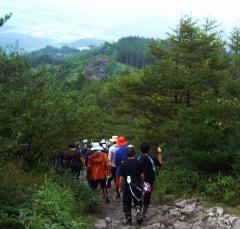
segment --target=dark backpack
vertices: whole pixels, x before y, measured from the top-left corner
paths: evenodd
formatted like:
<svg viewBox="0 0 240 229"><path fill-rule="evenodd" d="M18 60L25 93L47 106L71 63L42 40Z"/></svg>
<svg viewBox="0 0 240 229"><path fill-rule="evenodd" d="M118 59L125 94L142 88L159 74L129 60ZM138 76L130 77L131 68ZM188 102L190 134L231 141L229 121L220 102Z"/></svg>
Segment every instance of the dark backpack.
<svg viewBox="0 0 240 229"><path fill-rule="evenodd" d="M156 169L154 161L150 156L147 156L152 165L152 168L155 173L156 173ZM138 156L137 159L137 160L141 160L142 156Z"/></svg>

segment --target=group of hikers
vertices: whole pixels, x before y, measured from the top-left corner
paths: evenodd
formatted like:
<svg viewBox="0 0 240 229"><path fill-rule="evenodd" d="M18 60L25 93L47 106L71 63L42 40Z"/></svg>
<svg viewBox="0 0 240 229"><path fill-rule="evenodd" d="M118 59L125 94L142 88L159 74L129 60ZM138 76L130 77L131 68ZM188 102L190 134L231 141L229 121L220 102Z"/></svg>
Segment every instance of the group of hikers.
<svg viewBox="0 0 240 229"><path fill-rule="evenodd" d="M99 142L89 142L87 139L83 140L83 147L79 147L75 144L68 145L73 153L72 155L76 155L82 165L82 170L86 171L88 184L93 190L97 190L100 185L106 203L110 202L109 195L109 191L112 181L116 192L116 199L120 200L122 195L123 210L125 214L126 222L128 225L132 225L132 215L131 211L132 207L132 202L134 203L136 211L136 220L137 224L141 224L145 217L150 204L151 196L155 179L156 167L163 165L162 155L162 151L160 147L157 148L156 156L150 155L151 144L144 142L140 145L141 152L141 156L136 156L135 148L133 145L129 145L124 136L113 136L108 140L103 139Z"/></svg>

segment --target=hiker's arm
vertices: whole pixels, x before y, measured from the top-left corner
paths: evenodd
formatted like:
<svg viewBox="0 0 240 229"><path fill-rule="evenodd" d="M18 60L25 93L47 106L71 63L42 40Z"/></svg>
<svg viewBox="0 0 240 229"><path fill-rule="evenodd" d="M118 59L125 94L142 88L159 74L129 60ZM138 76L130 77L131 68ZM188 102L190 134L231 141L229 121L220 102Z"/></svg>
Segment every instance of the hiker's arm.
<svg viewBox="0 0 240 229"><path fill-rule="evenodd" d="M105 156L105 164L106 172L107 176L110 176L111 172L111 168L108 157L107 156L106 154Z"/></svg>
<svg viewBox="0 0 240 229"><path fill-rule="evenodd" d="M112 150L113 149L109 150L108 157L110 163L112 160L112 153L113 155Z"/></svg>
<svg viewBox="0 0 240 229"><path fill-rule="evenodd" d="M122 187L124 178L122 177L124 176L120 176L119 181L119 192L122 192Z"/></svg>
<svg viewBox="0 0 240 229"><path fill-rule="evenodd" d="M141 183L143 186L145 178L144 176L144 173L141 173L140 178L141 176Z"/></svg>
<svg viewBox="0 0 240 229"><path fill-rule="evenodd" d="M163 153L161 148L159 146L157 149L157 159L160 163L160 165L163 165L163 160L162 153Z"/></svg>
<svg viewBox="0 0 240 229"><path fill-rule="evenodd" d="M87 164L87 171L90 171L92 166L92 162L91 164L92 160L91 157L90 157Z"/></svg>
<svg viewBox="0 0 240 229"><path fill-rule="evenodd" d="M80 159L83 165L83 168L86 170L85 160L81 155Z"/></svg>

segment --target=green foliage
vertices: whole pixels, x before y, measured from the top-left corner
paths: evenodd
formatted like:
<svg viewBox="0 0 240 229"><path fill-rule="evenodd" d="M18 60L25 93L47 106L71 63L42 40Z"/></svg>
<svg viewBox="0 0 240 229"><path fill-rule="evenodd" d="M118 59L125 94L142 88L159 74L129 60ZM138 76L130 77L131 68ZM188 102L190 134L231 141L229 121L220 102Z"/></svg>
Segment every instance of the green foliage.
<svg viewBox="0 0 240 229"><path fill-rule="evenodd" d="M154 189L157 196L157 197L161 199L164 195L169 194L173 194L179 196L188 194L197 191L197 187L200 179L199 173L194 171L187 168L182 168L176 165L175 164L174 169L171 167L165 168L160 170L159 175L158 173L156 184Z"/></svg>
<svg viewBox="0 0 240 229"><path fill-rule="evenodd" d="M179 141L180 147L187 149L189 157L197 166L197 167L206 171L209 170L215 171L231 169L238 160L236 156L238 153L239 143L239 120L238 120L240 109L238 98L222 98L218 99L213 99L205 102L194 109L189 109L180 115L179 126L182 126Z"/></svg>
<svg viewBox="0 0 240 229"><path fill-rule="evenodd" d="M170 169L173 167L162 169L158 175L156 184L155 188L155 192L156 196L160 199L164 197L164 195L172 194L178 197L189 195L193 193L203 196L207 200L226 203L230 205L237 205L240 203L239 200L240 195L239 188L239 178L232 175L213 174L209 174L198 172L186 167L184 168L172 164L174 167L174 169Z"/></svg>
<svg viewBox="0 0 240 229"><path fill-rule="evenodd" d="M26 227L20 222L16 219L12 217L4 217L3 220L0 216L1 221L0 222L0 227L6 229L25 229Z"/></svg>
<svg viewBox="0 0 240 229"><path fill-rule="evenodd" d="M41 179L25 172L22 170L21 166L16 164L17 163L8 163L6 164L0 168L0 205L3 206L18 206L22 204L28 200L30 192L38 187L41 183Z"/></svg>
<svg viewBox="0 0 240 229"><path fill-rule="evenodd" d="M49 47L22 57L17 53L7 54L1 50L0 55L0 164L4 165L11 158L19 158L26 165L33 168L43 163L46 168L48 160L57 148L66 148L67 144L84 138L97 139L113 135L125 135L129 141L137 146L143 141L149 140L154 146L165 142L164 153L169 160L157 179L156 192L160 198L165 194L183 195L194 192L213 200L236 204L239 197L238 176L240 169L240 123L239 31L238 27L233 30L228 43L229 49L226 48L226 42L221 37L216 21L208 18L201 24L193 18L187 16L182 18L177 26L168 35L166 39L156 40L134 37L123 38L112 44L106 43L102 46L81 52L67 47L60 49ZM48 181L32 198L39 201L39 208L32 201L32 205L38 213L34 215L30 208L23 210L24 222L30 223L27 218L33 219L34 226L59 224L63 228L63 223L57 216L62 205L50 205L51 213L55 216L52 222L45 210L49 191L54 192L49 197L58 203L63 191L60 187L66 188L66 196L71 195L80 202L79 206L84 210L90 209L97 201L96 194L86 186L71 178L65 173L63 178L52 174L54 182ZM1 199L2 203L9 204L13 198L18 205L25 201L26 190L23 186L29 187L27 175L23 175L23 179L16 175L19 181L12 179L8 186L7 178L15 175L0 170L1 187L5 202ZM71 209L75 208L70 197L68 207L62 210L70 222ZM17 213L6 217L5 226L10 222L14 223ZM14 196L14 186L19 187L19 199Z"/></svg>
<svg viewBox="0 0 240 229"><path fill-rule="evenodd" d="M146 59L146 55L148 54L149 50L149 44L154 40L150 39L143 38L137 37L131 37L133 36L128 37L119 39L117 43L112 46L116 46L115 51L116 60L120 62L137 68L141 68L143 66L148 63Z"/></svg>
<svg viewBox="0 0 240 229"><path fill-rule="evenodd" d="M2 18L1 16L0 21L0 27L4 25L3 24L7 22L10 18L12 15L12 13L6 15Z"/></svg>
<svg viewBox="0 0 240 229"><path fill-rule="evenodd" d="M134 72L129 75L124 75L115 80L110 88L112 96L119 102L116 111L121 115L126 114L132 121L130 130L137 142L140 139L150 139L154 142L167 142L169 149L177 148L187 156L190 162L195 163L196 167L201 168L204 170L210 169L216 171L220 169L231 168L236 161L233 156L239 147L239 106L237 88L233 83L229 77L230 60L224 47L224 43L220 38L220 32L217 31L216 21L207 18L201 26L193 18L185 16L181 19L179 24L165 40L157 41L151 44L150 56L152 64L146 67L141 72Z"/></svg>
<svg viewBox="0 0 240 229"><path fill-rule="evenodd" d="M99 201L99 197L97 193L90 188L87 184L83 183L80 182L79 179L74 179L70 173L66 172L65 172L61 174L51 173L51 175L52 179L59 185L62 187L69 187L73 191L75 199L78 201L79 205L79 209L84 212L90 211L97 203Z"/></svg>
<svg viewBox="0 0 240 229"><path fill-rule="evenodd" d="M198 192L202 194L205 198L209 200L213 200L219 202L223 202L234 206L239 204L240 203L239 199L240 195L239 188L239 178L231 175L224 175L219 173L218 175L211 175L202 180L201 184L198 188Z"/></svg>
<svg viewBox="0 0 240 229"><path fill-rule="evenodd" d="M23 57L26 63L32 65L30 66L35 67L46 64L54 65L58 65L62 64L67 60L72 59L81 55L81 52L77 49L72 48L68 47L64 46L66 47L57 48L50 46L46 46L45 48L35 51L32 52L28 54L25 54Z"/></svg>
<svg viewBox="0 0 240 229"><path fill-rule="evenodd" d="M1 136L0 143L2 153L10 157L22 156L24 160L32 163L47 161L53 151L57 148L65 147L70 142L92 135L97 119L96 108L81 107L81 98L76 91L67 89L63 92L61 79L55 74L47 68L34 69L29 69L24 63L18 54L7 55L1 52L0 59L0 63L2 67L0 71L1 89L0 99L1 103L0 108L0 132Z"/></svg>
<svg viewBox="0 0 240 229"><path fill-rule="evenodd" d="M53 182L46 181L44 185L37 192L33 194L30 208L24 208L20 210L20 220L26 227L31 228L89 228L90 226L83 219L78 216L73 214L76 207L76 202L74 198L74 194L69 187L61 187Z"/></svg>

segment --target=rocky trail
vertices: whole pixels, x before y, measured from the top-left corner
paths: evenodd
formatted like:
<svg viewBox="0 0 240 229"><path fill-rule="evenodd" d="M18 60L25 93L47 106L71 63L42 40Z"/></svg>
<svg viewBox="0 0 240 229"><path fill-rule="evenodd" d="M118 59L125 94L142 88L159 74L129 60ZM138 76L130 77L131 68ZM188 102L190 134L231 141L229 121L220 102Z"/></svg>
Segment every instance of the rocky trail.
<svg viewBox="0 0 240 229"><path fill-rule="evenodd" d="M137 226L135 220L135 209L132 210L133 216L133 226L126 226L124 215L122 209L122 203L114 198L113 193L110 194L111 202L107 203L103 200L97 205L94 211L94 216L96 219L95 228L100 229L122 229L127 228L129 229L134 228L165 229L240 229L240 218L236 216L232 215L226 214L222 207L214 207L210 208L204 207L204 202L200 199L189 199L180 201L175 203L171 205L162 205L156 204L156 201L153 201L153 205L149 209L147 216L141 226Z"/></svg>

